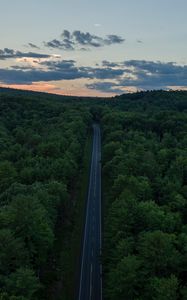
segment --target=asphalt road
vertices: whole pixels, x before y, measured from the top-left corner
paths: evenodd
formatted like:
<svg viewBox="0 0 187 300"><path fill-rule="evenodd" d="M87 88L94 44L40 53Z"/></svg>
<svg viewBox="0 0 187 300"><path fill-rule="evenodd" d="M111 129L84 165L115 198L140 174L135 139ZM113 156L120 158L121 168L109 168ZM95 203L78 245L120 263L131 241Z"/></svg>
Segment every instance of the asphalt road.
<svg viewBox="0 0 187 300"><path fill-rule="evenodd" d="M81 263L80 278L79 293L78 300L102 300L102 277L101 252L102 241L101 238L101 160L101 146L100 129L99 125L95 124L93 126L93 144L91 165L90 172L90 177L87 203L86 216L83 241Z"/></svg>

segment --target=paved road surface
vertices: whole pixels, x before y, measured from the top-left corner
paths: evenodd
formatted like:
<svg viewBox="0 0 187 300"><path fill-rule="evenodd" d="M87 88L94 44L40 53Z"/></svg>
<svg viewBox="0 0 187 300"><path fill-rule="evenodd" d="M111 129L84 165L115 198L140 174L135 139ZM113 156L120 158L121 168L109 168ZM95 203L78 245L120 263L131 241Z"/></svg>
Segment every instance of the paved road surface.
<svg viewBox="0 0 187 300"><path fill-rule="evenodd" d="M80 276L80 280L79 293L78 300L102 300L102 269L100 257L101 253L101 165L100 161L101 157L101 146L100 129L99 125L95 124L93 126L93 142L92 157L90 173L90 178L88 194L86 216L84 232L81 267Z"/></svg>

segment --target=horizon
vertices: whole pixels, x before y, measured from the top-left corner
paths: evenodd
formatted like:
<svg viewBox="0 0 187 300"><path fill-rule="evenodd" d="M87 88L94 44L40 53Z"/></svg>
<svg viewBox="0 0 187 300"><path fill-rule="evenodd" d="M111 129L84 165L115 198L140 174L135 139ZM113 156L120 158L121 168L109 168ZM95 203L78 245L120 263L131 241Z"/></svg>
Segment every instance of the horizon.
<svg viewBox="0 0 187 300"><path fill-rule="evenodd" d="M34 0L30 3L20 0L13 3L9 1L1 4L0 23L1 37L0 46L0 86L5 87L63 95L93 97L107 97L139 91L156 90L187 90L187 45L186 34L187 22L185 14L187 7L185 0L177 1L162 0L154 1L142 0L140 4L137 0L120 1L116 2L103 0L101 4L98 0L88 4L86 0L80 0L75 3L66 0L62 2L58 0L53 1L45 0L45 5Z"/></svg>
<svg viewBox="0 0 187 300"><path fill-rule="evenodd" d="M41 91L29 89L18 88L14 88L5 86L6 87L0 86L0 93L2 89L3 91L1 92L7 92L9 91L14 93L18 92L34 93L43 95L47 94L49 96L65 97L69 98L73 97L75 98L79 98L102 99L112 99L117 97L121 97L131 95L135 95L143 93L143 94L152 93L160 93L158 92L167 93L183 93L187 94L187 90L185 89L173 89L165 90L161 89L145 90L130 92L126 92L122 94L118 94L111 96L107 94L106 96L81 96L66 94L59 94L46 91Z"/></svg>

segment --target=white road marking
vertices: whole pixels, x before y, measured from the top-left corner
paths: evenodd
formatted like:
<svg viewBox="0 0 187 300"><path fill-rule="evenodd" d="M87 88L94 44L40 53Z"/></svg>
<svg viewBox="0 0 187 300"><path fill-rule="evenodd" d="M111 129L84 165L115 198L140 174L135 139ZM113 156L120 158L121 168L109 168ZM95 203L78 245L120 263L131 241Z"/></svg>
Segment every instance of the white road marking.
<svg viewBox="0 0 187 300"><path fill-rule="evenodd" d="M89 299L91 300L92 296L92 276L93 268L91 263L90 276L90 295Z"/></svg>

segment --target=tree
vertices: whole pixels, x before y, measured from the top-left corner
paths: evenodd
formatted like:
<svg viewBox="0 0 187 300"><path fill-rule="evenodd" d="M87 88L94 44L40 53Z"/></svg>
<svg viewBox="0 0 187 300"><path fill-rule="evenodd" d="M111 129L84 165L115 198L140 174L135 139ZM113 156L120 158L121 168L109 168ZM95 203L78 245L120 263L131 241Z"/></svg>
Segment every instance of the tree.
<svg viewBox="0 0 187 300"><path fill-rule="evenodd" d="M46 260L47 250L53 245L54 235L52 231L52 227L48 218L47 212L41 203L35 198L30 196L22 195L17 195L12 201L5 211L5 219L7 223L6 226L9 226L14 233L15 231L15 236L20 238L24 243L27 250L29 251L30 259L35 262L36 266Z"/></svg>
<svg viewBox="0 0 187 300"><path fill-rule="evenodd" d="M106 295L107 293L107 299L114 300L120 299L129 300L134 300L138 294L138 292L140 285L141 280L139 274L139 273L141 266L141 262L136 256L132 256L128 255L130 256L125 257L112 269L108 275L107 286Z"/></svg>
<svg viewBox="0 0 187 300"><path fill-rule="evenodd" d="M139 254L144 263L145 268L145 272L153 276L164 276L169 274L173 271L177 272L180 262L181 258L180 254L176 248L176 237L174 234L170 234L157 230L157 231L142 233L139 238L138 248Z"/></svg>
<svg viewBox="0 0 187 300"><path fill-rule="evenodd" d="M177 300L178 298L177 292L179 283L177 277L174 275L169 276L171 277L162 278L154 277L149 280L146 294L147 294L145 299L150 300Z"/></svg>
<svg viewBox="0 0 187 300"><path fill-rule="evenodd" d="M4 162L0 162L0 190L1 194L3 192L16 180L17 174L16 170L12 163L11 163L8 161L2 161Z"/></svg>
<svg viewBox="0 0 187 300"><path fill-rule="evenodd" d="M41 286L38 279L35 275L33 271L27 268L20 268L6 278L6 288L8 292L11 296L14 296L25 297L25 299L29 300L33 299L34 300L34 295L36 292Z"/></svg>
<svg viewBox="0 0 187 300"><path fill-rule="evenodd" d="M8 275L18 267L24 264L26 265L28 262L28 254L26 250L24 249L24 245L23 241L19 238L15 238L13 234L10 229L1 229L0 232L0 272L1 276L6 276Z"/></svg>

